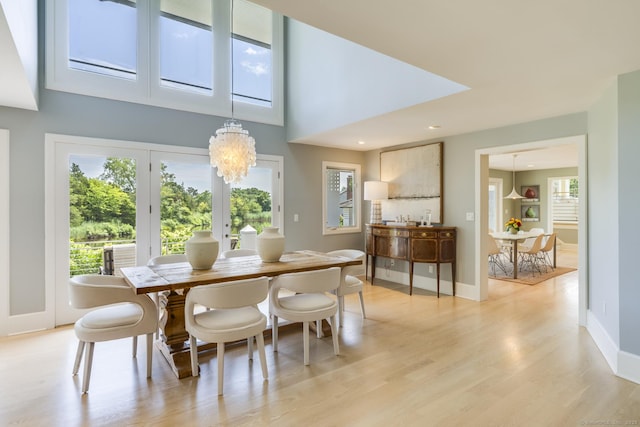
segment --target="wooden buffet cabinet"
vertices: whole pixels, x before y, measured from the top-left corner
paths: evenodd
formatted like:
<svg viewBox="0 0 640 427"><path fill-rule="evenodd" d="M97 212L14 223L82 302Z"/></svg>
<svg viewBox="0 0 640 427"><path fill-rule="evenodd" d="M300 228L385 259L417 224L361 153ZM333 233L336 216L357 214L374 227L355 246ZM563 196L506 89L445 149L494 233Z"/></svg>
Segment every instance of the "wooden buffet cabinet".
<svg viewBox="0 0 640 427"><path fill-rule="evenodd" d="M437 294L439 298L440 284L440 263L451 263L452 279L452 291L455 296L456 232L456 227L434 226L430 227L418 226L390 226L369 224L366 229L366 263L368 272L369 255L372 261L371 274L371 283L374 283L375 275L376 256L405 260L409 261L409 294L412 295L413 283L413 268L414 262L427 263L435 263L437 271Z"/></svg>

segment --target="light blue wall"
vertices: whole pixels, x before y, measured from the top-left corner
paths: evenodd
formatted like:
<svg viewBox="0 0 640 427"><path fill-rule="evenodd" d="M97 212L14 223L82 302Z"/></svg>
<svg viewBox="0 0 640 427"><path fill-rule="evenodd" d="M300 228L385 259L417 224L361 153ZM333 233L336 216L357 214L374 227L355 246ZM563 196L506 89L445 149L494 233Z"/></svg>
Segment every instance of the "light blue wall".
<svg viewBox="0 0 640 427"><path fill-rule="evenodd" d="M620 272L619 276L620 324L620 349L633 354L640 355L640 280L635 265L638 261L638 245L640 241L640 228L638 224L640 209L640 192L638 187L640 183L640 169L638 165L640 157L640 71L631 73L620 76L618 89L619 111L618 185L619 191L619 206L617 227L619 238L619 264Z"/></svg>
<svg viewBox="0 0 640 427"><path fill-rule="evenodd" d="M286 112L287 136L289 141L335 128L445 96L466 89L466 87L346 40L291 19L286 19L287 43L287 105Z"/></svg>

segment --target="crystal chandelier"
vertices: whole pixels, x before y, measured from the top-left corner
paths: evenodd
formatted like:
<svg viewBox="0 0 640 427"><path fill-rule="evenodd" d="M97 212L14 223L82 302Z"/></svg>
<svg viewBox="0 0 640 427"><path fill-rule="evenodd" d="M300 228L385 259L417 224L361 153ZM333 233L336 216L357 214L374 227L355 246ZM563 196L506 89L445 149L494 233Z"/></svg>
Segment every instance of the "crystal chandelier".
<svg viewBox="0 0 640 427"><path fill-rule="evenodd" d="M209 150L211 167L217 167L217 175L224 178L225 183L237 183L247 176L249 168L256 165L256 157L255 142L254 138L250 136L248 131L243 129L241 123L234 119L230 119L225 122L222 128L216 130L216 136L212 136L209 141Z"/></svg>
<svg viewBox="0 0 640 427"><path fill-rule="evenodd" d="M237 183L247 176L249 168L256 165L256 157L255 142L254 138L250 136L248 131L243 129L241 123L234 119L234 78L233 35L233 21L234 1L231 0L231 32L230 36L231 48L231 119L226 121L222 128L218 129L215 136L211 136L209 143L210 165L217 168L217 175L223 178L225 183Z"/></svg>

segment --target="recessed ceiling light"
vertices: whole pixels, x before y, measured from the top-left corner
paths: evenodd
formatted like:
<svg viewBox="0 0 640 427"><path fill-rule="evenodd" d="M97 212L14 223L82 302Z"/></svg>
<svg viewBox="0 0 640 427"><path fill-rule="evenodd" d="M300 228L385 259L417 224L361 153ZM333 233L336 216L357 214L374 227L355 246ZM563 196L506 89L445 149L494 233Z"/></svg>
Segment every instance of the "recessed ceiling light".
<svg viewBox="0 0 640 427"><path fill-rule="evenodd" d="M428 128L431 130L439 129L440 127L440 125L430 125Z"/></svg>
<svg viewBox="0 0 640 427"><path fill-rule="evenodd" d="M536 165L532 164L528 164L527 166L528 168L532 168Z"/></svg>
<svg viewBox="0 0 640 427"><path fill-rule="evenodd" d="M365 145L365 141L360 140L359 142L358 140L358 144L361 145Z"/></svg>

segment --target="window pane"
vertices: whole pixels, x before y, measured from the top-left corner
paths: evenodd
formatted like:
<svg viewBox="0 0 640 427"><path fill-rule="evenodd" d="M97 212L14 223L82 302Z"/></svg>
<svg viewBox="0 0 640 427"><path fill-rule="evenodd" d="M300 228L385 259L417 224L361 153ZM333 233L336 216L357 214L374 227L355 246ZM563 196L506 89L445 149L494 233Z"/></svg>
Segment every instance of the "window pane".
<svg viewBox="0 0 640 427"><path fill-rule="evenodd" d="M137 70L137 29L136 6L135 1L129 1L69 0L69 67L75 69L129 79L135 79Z"/></svg>
<svg viewBox="0 0 640 427"><path fill-rule="evenodd" d="M273 223L273 171L272 167L263 167L259 166L250 168L247 176L241 183L233 183L230 185L231 191L230 210L231 232L231 249L237 249L241 247L241 242L238 243L240 232L245 226L249 225L255 229L259 235L265 227L270 227Z"/></svg>
<svg viewBox="0 0 640 427"><path fill-rule="evenodd" d="M161 165L161 184L160 207L161 231L161 255L184 253L184 244L192 235L193 230L199 230L212 229L212 211L211 168L208 163L200 163L169 161L163 161Z"/></svg>
<svg viewBox="0 0 640 427"><path fill-rule="evenodd" d="M346 170L332 169L328 168L326 171L327 177L326 182L327 186L326 191L326 204L327 208L326 217L326 227L352 227L356 225L356 218L354 214L353 186L354 174L354 170Z"/></svg>
<svg viewBox="0 0 640 427"><path fill-rule="evenodd" d="M69 161L69 219L70 251L69 256L70 276L82 274L118 274L118 268L136 265L135 253L136 207L136 163L134 159L127 158L81 155L71 155Z"/></svg>
<svg viewBox="0 0 640 427"><path fill-rule="evenodd" d="M160 30L160 74L162 86L172 87L210 94L213 88L213 41L211 21L212 17L211 1L207 0L191 1L186 8L183 2L172 0L162 0L161 5Z"/></svg>
<svg viewBox="0 0 640 427"><path fill-rule="evenodd" d="M271 50L272 38L272 11L244 0L234 0L233 27L233 90L233 100L264 106L271 106L272 100L272 54Z"/></svg>

